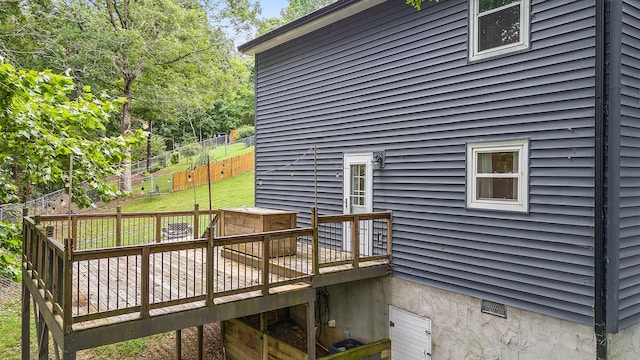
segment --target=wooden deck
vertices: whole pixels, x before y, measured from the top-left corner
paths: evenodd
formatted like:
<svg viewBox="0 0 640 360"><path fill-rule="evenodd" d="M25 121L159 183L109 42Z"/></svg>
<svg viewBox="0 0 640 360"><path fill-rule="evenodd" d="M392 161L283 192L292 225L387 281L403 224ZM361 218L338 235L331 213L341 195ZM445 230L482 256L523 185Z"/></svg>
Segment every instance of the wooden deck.
<svg viewBox="0 0 640 360"><path fill-rule="evenodd" d="M194 213L115 214L114 220L108 217L75 215L66 225L62 223L52 234L82 234L78 231L83 221L110 221L116 229L98 232L101 239L112 238L112 244L123 244L125 229L145 229L140 224L140 218L154 219L150 226L157 236L140 244L77 249L74 240L66 239L64 243L47 234L47 224L59 224L64 221L55 217L25 218L23 284L38 305L40 314L67 359L74 359L75 351L167 331L180 329L301 304L314 304L316 287L381 276L388 273L391 213L381 213L316 217L312 227L243 235L178 240L164 243L159 228L172 216L182 221ZM277 239L295 240L296 253L292 255L265 257L251 254L270 254L269 245ZM360 254L359 239L382 237L373 233L383 234L386 241L378 253ZM203 230L198 217L209 215L196 212L191 223L196 235ZM348 229L352 240L350 249L342 249L342 232ZM362 223L370 223L371 234L363 237L358 233ZM260 247L259 251L237 251L239 247ZM129 216L138 222L130 227L124 220ZM85 244L98 244L95 240L78 237ZM102 224L86 224L85 228L100 228Z"/></svg>

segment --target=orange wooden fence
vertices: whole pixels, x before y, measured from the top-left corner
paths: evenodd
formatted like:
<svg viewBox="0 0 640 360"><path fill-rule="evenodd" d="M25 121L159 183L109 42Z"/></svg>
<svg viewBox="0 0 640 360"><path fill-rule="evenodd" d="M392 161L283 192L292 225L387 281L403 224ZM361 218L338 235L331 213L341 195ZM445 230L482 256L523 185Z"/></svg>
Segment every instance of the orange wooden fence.
<svg viewBox="0 0 640 360"><path fill-rule="evenodd" d="M215 182L220 180L238 175L245 172L254 170L255 162L254 151L246 154L226 159L222 161L212 161L209 166L210 170L211 182ZM178 191L201 185L208 183L208 178L207 165L202 165L193 170L186 170L182 172L172 174L172 191Z"/></svg>

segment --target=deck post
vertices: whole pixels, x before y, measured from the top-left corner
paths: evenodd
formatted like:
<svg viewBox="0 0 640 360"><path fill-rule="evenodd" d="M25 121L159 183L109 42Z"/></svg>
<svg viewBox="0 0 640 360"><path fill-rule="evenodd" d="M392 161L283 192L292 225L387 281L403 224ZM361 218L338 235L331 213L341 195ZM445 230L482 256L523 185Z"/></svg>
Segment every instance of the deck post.
<svg viewBox="0 0 640 360"><path fill-rule="evenodd" d="M76 360L76 352L63 352L63 360Z"/></svg>
<svg viewBox="0 0 640 360"><path fill-rule="evenodd" d="M162 230L161 232L162 226L162 217L161 213L157 213L159 214L156 214L156 232L155 236L156 238L155 242L157 243L161 243L162 241Z"/></svg>
<svg viewBox="0 0 640 360"><path fill-rule="evenodd" d="M216 267L214 263L214 256L215 252L214 241L212 231L208 235L206 251L206 284L207 288L206 299L206 305L210 307L214 305L215 292L214 275L214 271L216 271Z"/></svg>
<svg viewBox="0 0 640 360"><path fill-rule="evenodd" d="M262 295L265 296L269 295L269 265L270 245L271 235L264 235L262 238L262 252L261 256L262 266L262 276L263 286Z"/></svg>
<svg viewBox="0 0 640 360"><path fill-rule="evenodd" d="M38 339L38 360L49 360L49 330L43 315L40 308L38 309L38 323L37 325L39 329L38 334L39 338Z"/></svg>
<svg viewBox="0 0 640 360"><path fill-rule="evenodd" d="M194 239L198 239L199 235L199 216L200 218L199 204L194 204L194 220L193 233L193 237Z"/></svg>
<svg viewBox="0 0 640 360"><path fill-rule="evenodd" d="M120 205L118 205L116 211L116 246L118 247L122 245L122 210Z"/></svg>
<svg viewBox="0 0 640 360"><path fill-rule="evenodd" d="M180 360L181 358L182 347L181 346L181 337L182 331L180 330L176 330L175 341L176 339L176 360Z"/></svg>
<svg viewBox="0 0 640 360"><path fill-rule="evenodd" d="M72 220L71 227L71 238L74 239L78 239L77 231L78 227L78 217L75 215L70 215ZM76 248L77 244L75 240L72 244L73 245L73 249L71 250L76 250Z"/></svg>
<svg viewBox="0 0 640 360"><path fill-rule="evenodd" d="M148 246L144 246L142 249L141 260L141 318L149 318L150 302L149 298L150 284L150 250Z"/></svg>
<svg viewBox="0 0 640 360"><path fill-rule="evenodd" d="M307 351L308 359L316 359L316 334L315 327L316 329L315 316L315 300L313 299L306 304L307 330Z"/></svg>
<svg viewBox="0 0 640 360"><path fill-rule="evenodd" d="M392 213L393 212L389 211L389 216L387 219L387 255L391 257L392 247Z"/></svg>
<svg viewBox="0 0 640 360"><path fill-rule="evenodd" d="M352 218L351 229L351 250L353 258L353 268L355 269L359 268L359 264L360 234L359 224L360 218L356 215Z"/></svg>
<svg viewBox="0 0 640 360"><path fill-rule="evenodd" d="M27 277L27 265L28 258L27 253L28 246L26 245L31 243L28 234L30 234L30 230L26 221L23 221L23 234L27 234L26 238L23 239L22 248L22 262L23 266L22 283L22 292L21 315L22 325L21 340L22 350L21 348L22 360L30 360L30 305L31 297L26 285ZM23 215L24 217L28 216L28 208L24 207L23 210Z"/></svg>
<svg viewBox="0 0 640 360"><path fill-rule="evenodd" d="M26 276L26 272L24 272L22 282L22 306L21 310L22 320L22 336L21 340L22 348L22 360L29 360L30 358L30 294L26 286L25 281L27 281Z"/></svg>
<svg viewBox="0 0 640 360"><path fill-rule="evenodd" d="M63 330L65 334L71 333L72 329L72 290L73 266L73 239L67 238L65 240L65 253L63 261L63 297L62 301L63 311L63 324L64 328Z"/></svg>
<svg viewBox="0 0 640 360"><path fill-rule="evenodd" d="M268 360L268 338L265 333L267 329L267 321L266 316L263 311L260 315L260 326L259 333L260 343L259 350L260 356L260 360Z"/></svg>
<svg viewBox="0 0 640 360"><path fill-rule="evenodd" d="M204 327L205 326L201 325L197 327L198 344L197 355L197 359L199 360L203 360L204 337Z"/></svg>
<svg viewBox="0 0 640 360"><path fill-rule="evenodd" d="M317 207L312 207L311 210L312 214L311 215L311 225L313 229L312 246L312 275L319 275L319 242L318 219L318 212Z"/></svg>

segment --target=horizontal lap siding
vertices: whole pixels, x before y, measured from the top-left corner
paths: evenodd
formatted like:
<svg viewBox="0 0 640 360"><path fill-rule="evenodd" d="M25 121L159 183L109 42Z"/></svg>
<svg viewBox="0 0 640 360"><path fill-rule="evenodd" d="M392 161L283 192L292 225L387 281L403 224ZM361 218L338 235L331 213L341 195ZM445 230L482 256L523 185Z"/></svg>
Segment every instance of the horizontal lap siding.
<svg viewBox="0 0 640 360"><path fill-rule="evenodd" d="M640 321L640 108L640 48L640 5L635 1L624 1L623 6L622 22L621 99L622 105L621 109L620 170L620 281L619 285L620 307L620 327L623 328Z"/></svg>
<svg viewBox="0 0 640 360"><path fill-rule="evenodd" d="M257 157L256 177L263 182L256 189L256 205L309 213L314 200L313 153L307 153L314 145L318 145L318 202L321 214L342 212L342 154L385 150L385 168L374 171L374 210L394 210L393 247L394 275L422 283L588 324L592 322L593 272L593 184L594 9L590 1L532 1L532 49L518 54L469 64L467 58L467 1L450 0L415 11L400 2L391 1L302 38L257 55L256 105ZM530 138L530 214L469 210L465 209L465 154L467 142Z"/></svg>

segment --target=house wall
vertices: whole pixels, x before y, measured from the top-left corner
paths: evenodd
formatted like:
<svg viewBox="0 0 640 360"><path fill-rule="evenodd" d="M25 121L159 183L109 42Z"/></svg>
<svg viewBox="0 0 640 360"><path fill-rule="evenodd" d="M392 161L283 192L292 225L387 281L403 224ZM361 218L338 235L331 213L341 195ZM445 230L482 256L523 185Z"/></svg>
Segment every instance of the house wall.
<svg viewBox="0 0 640 360"><path fill-rule="evenodd" d="M619 291L619 316L620 328L624 328L640 321L640 76L640 5L637 1L627 0L621 2L622 21L621 34L621 52L620 65L621 73L619 85L619 90L621 102L619 113L620 135L619 144L620 163L619 238L619 264L620 268Z"/></svg>
<svg viewBox="0 0 640 360"><path fill-rule="evenodd" d="M593 262L594 34L594 1L532 1L531 50L469 64L467 57L467 0L452 0L428 4L419 12L400 2L389 1L308 35L256 55L256 179L256 205L300 212L299 224L308 223L309 208L314 204L313 145L318 147L318 204L320 214L341 213L343 200L342 154L386 150L386 166L374 172L374 211L393 210L393 276L422 285L489 300L583 324L593 324ZM516 213L465 209L465 151L467 142L519 139L530 138L529 213Z"/></svg>
<svg viewBox="0 0 640 360"><path fill-rule="evenodd" d="M625 328L614 334L608 334L608 348L609 360L633 360L637 359L640 352L640 324L636 324L634 325L625 327Z"/></svg>
<svg viewBox="0 0 640 360"><path fill-rule="evenodd" d="M596 358L596 342L593 327L507 306L507 318L503 318L481 312L481 299L421 285L397 278L392 278L385 282L384 293L389 304L430 319L432 323L432 359L554 359L591 360Z"/></svg>
<svg viewBox="0 0 640 360"><path fill-rule="evenodd" d="M329 301L320 300L322 296L316 297L316 335L318 342L327 348L332 344L345 339L345 330L347 330L350 338L353 338L364 344L387 338L389 321L388 308L384 294L384 279L370 279L361 281L339 284L316 290L320 292L326 290L327 295L324 299ZM303 305L291 308L291 315L297 324L306 330L306 309ZM335 326L331 327L324 320L335 320ZM318 312L322 312L322 323L318 322Z"/></svg>

